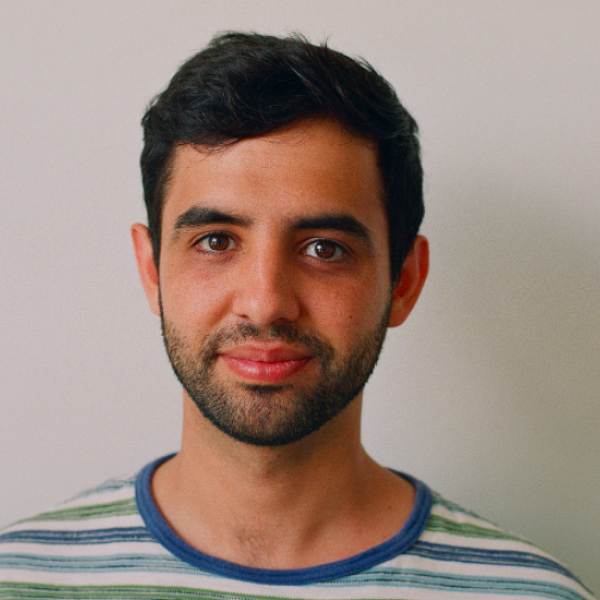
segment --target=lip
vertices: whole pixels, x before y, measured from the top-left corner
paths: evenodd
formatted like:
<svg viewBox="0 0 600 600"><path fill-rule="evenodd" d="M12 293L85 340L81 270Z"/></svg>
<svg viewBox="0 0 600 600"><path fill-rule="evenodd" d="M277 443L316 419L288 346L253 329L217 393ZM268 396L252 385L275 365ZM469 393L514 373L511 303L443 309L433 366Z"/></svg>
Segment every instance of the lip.
<svg viewBox="0 0 600 600"><path fill-rule="evenodd" d="M281 343L273 344L252 344L250 343L223 349L218 353L223 356L251 361L264 362L274 362L300 360L304 359L311 358L310 353L305 350L296 347Z"/></svg>
<svg viewBox="0 0 600 600"><path fill-rule="evenodd" d="M310 361L312 357L304 350L285 345L264 346L251 344L247 344L226 349L219 353L219 356L234 374L240 378L258 383L273 384L282 383L291 378L304 368Z"/></svg>

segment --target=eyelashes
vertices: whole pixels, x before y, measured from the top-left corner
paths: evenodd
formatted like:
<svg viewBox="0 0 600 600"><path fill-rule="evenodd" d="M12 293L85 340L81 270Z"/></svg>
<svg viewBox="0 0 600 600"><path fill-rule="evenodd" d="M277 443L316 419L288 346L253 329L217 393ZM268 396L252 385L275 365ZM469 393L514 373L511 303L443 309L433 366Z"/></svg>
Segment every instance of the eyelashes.
<svg viewBox="0 0 600 600"><path fill-rule="evenodd" d="M234 249L237 247L237 243L231 235L221 232L212 232L201 237L195 244L196 247L205 252L214 253L219 253Z"/></svg>
<svg viewBox="0 0 600 600"><path fill-rule="evenodd" d="M304 246L303 254L322 260L331 261L339 260L348 255L348 251L340 244L328 239L321 238L312 241Z"/></svg>
<svg viewBox="0 0 600 600"><path fill-rule="evenodd" d="M326 262L335 262L341 260L350 254L347 248L338 242L327 238L315 238L303 245L301 251L303 255ZM217 231L208 233L199 238L194 244L197 249L203 253L216 255L221 254L235 250L239 248L239 244L233 236L224 232Z"/></svg>

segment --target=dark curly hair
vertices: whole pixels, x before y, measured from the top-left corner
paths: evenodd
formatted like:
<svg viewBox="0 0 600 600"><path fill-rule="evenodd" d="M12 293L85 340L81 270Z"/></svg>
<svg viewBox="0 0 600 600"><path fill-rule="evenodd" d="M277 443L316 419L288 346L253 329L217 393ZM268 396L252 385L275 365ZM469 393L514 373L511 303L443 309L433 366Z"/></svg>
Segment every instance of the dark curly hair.
<svg viewBox="0 0 600 600"><path fill-rule="evenodd" d="M389 232L391 273L393 281L399 277L404 260L412 247L424 214L422 183L423 178L416 122L401 104L392 86L363 60L355 60L322 44L317 47L298 35L283 38L272 36L231 32L215 36L207 47L186 61L177 72L165 90L152 101L142 121L144 136L141 166L145 200L155 262L159 263L161 222L165 190L176 145L190 143L213 147L223 146L270 133L298 121L312 117L328 117L337 121L351 133L376 144L384 191Z"/></svg>

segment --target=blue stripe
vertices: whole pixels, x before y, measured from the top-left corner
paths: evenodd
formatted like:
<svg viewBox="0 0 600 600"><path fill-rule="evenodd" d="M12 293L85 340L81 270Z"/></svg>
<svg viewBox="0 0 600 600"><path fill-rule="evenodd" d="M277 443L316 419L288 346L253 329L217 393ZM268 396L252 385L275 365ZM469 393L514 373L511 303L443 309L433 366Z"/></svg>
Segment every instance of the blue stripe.
<svg viewBox="0 0 600 600"><path fill-rule="evenodd" d="M9 532L0 536L0 542L54 544L59 545L82 544L99 544L119 542L144 542L155 541L145 527L130 527L128 528L110 528L94 530L83 530L79 531L65 530L25 530Z"/></svg>
<svg viewBox="0 0 600 600"><path fill-rule="evenodd" d="M331 581L320 582L317 587L332 588L377 586L402 589L411 588L449 592L474 593L490 593L522 597L531 595L550 600L586 600L574 590L555 583L504 577L483 577L443 574L416 570L372 569L363 573ZM76 573L91 572L98 574L105 572L152 572L201 574L198 570L174 558L167 556L152 557L147 555L121 555L110 557L65 557L27 556L16 554L3 556L4 566L19 569L35 569L48 572Z"/></svg>
<svg viewBox="0 0 600 600"><path fill-rule="evenodd" d="M540 580L529 580L518 578L511 578L504 575L499 577L443 574L426 571L399 569L372 569L364 573L354 576L348 580L326 582L320 585L327 587L342 587L350 585L354 587L370 585L384 587L413 588L450 592L479 593L501 594L511 596L526 596L530 595L551 600L587 600L581 594L569 587L556 583Z"/></svg>
<svg viewBox="0 0 600 600"><path fill-rule="evenodd" d="M543 569L561 574L568 577L572 577L571 573L559 563L543 556L527 552L463 547L425 542L417 542L409 552L424 558L442 561L505 566L531 567Z"/></svg>
<svg viewBox="0 0 600 600"><path fill-rule="evenodd" d="M96 557L92 556L77 557L67 556L24 555L24 554L2 554L2 567L44 572L67 572L80 573L84 572L103 573L101 572L142 571L180 573L184 572L198 574L197 570L168 555L160 555L156 556L135 554L121 554Z"/></svg>

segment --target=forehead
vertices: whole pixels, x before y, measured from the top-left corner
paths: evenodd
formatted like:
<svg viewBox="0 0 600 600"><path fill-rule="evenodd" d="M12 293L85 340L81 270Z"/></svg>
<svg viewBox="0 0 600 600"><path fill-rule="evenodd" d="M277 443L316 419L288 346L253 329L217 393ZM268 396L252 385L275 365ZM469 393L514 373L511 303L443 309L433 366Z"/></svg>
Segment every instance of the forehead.
<svg viewBox="0 0 600 600"><path fill-rule="evenodd" d="M368 219L375 228L386 228L387 220L385 216L382 185L375 144L369 141L350 134L335 122L327 120L310 120L264 136L248 139L215 150L188 144L176 147L169 183L166 190L163 214L163 230L173 225L179 215L192 206L209 206L227 211L269 218L294 218L313 213L345 211L360 219Z"/></svg>

